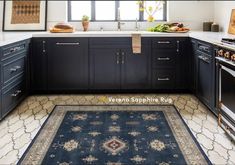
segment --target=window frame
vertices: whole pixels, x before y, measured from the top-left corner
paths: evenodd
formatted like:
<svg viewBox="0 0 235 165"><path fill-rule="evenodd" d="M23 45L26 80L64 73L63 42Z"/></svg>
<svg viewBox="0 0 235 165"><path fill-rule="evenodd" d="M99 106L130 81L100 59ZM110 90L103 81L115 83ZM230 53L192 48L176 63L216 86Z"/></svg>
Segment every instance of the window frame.
<svg viewBox="0 0 235 165"><path fill-rule="evenodd" d="M118 9L120 5L120 0L114 1L116 2L115 5L115 20L95 20L95 0L92 0L91 3L91 15L90 22L115 22L117 21L118 13ZM68 22L81 22L81 20L72 20L71 9L71 1L74 1L72 0L68 0L68 4L66 5L68 5L67 10L68 8ZM163 5L163 19L161 20L155 20L155 22L162 22L167 21L167 0L163 0L166 2ZM148 20L144 20L144 13L140 11L139 12L139 20L137 21L141 22L145 22ZM122 20L120 21L129 22L133 22L137 20ZM77 0L73 0L75 1Z"/></svg>

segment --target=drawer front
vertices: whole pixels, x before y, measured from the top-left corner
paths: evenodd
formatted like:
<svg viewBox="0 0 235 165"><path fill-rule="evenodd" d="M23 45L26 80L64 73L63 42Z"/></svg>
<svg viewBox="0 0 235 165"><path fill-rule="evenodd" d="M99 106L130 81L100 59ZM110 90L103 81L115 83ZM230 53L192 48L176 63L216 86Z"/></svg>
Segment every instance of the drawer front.
<svg viewBox="0 0 235 165"><path fill-rule="evenodd" d="M104 37L100 38L90 38L89 42L91 43L89 44L91 48L99 46L103 47L108 46L109 46L112 47L110 46L124 45L131 47L131 38L122 37L118 38L117 36L117 38L109 37Z"/></svg>
<svg viewBox="0 0 235 165"><path fill-rule="evenodd" d="M212 46L209 44L202 42L198 41L196 47L197 51L199 51L208 54L206 55L211 55L212 53Z"/></svg>
<svg viewBox="0 0 235 165"><path fill-rule="evenodd" d="M2 91L2 116L6 115L9 112L24 98L26 91L26 86L25 81L22 81L9 88Z"/></svg>
<svg viewBox="0 0 235 165"><path fill-rule="evenodd" d="M158 52L160 51L153 51L153 65L151 65L155 68L162 67L167 68L171 67L175 67L177 62L177 56L179 55L174 52L170 51Z"/></svg>
<svg viewBox="0 0 235 165"><path fill-rule="evenodd" d="M25 65L26 61L25 60L25 56L23 56L19 58L3 64L3 85L5 85L15 78L19 76L20 74L24 73L25 69Z"/></svg>
<svg viewBox="0 0 235 165"><path fill-rule="evenodd" d="M14 44L8 45L2 48L2 60L5 60L17 54L22 52L27 51L28 47L28 42L26 41L22 41L24 42L19 42Z"/></svg>
<svg viewBox="0 0 235 165"><path fill-rule="evenodd" d="M156 89L171 89L175 87L176 79L176 72L172 69L165 69L163 70L154 70L152 74L153 80L153 87Z"/></svg>
<svg viewBox="0 0 235 165"><path fill-rule="evenodd" d="M153 48L164 49L175 49L176 51L177 47L179 47L179 43L180 41L176 39L168 38L160 38L158 39L153 39L152 43L153 47Z"/></svg>

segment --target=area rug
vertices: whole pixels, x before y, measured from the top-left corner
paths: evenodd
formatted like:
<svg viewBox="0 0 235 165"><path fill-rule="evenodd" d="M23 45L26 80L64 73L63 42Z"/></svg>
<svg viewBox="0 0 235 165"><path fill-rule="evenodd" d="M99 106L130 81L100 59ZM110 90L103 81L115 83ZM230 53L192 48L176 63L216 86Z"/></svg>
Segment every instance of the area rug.
<svg viewBox="0 0 235 165"><path fill-rule="evenodd" d="M38 134L19 162L19 164L39 164L70 165L74 164L117 165L146 164L146 165L157 164L161 165L176 164L211 164L192 135L174 106L132 106L57 106L51 114Z"/></svg>

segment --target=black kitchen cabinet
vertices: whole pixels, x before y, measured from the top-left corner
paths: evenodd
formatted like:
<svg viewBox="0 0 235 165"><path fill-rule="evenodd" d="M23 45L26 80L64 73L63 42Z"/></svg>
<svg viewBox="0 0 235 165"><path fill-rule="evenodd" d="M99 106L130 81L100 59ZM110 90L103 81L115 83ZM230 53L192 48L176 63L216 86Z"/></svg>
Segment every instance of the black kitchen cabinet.
<svg viewBox="0 0 235 165"><path fill-rule="evenodd" d="M33 38L32 43L32 52L30 56L31 72L31 89L33 93L45 93L47 90L47 70L48 72L47 65L47 46L48 48L47 39L45 38Z"/></svg>
<svg viewBox="0 0 235 165"><path fill-rule="evenodd" d="M28 94L28 76L29 78L28 69L28 62L29 48L30 40L25 40L17 42L7 45L3 46L0 50L0 78L1 82L0 91L0 120L4 117L16 107Z"/></svg>
<svg viewBox="0 0 235 165"><path fill-rule="evenodd" d="M194 44L195 50L194 48L195 70L194 75L196 75L195 84L195 92L197 96L207 107L213 111L214 111L215 107L215 62L212 45L211 45L207 43L195 40L194 41L193 41L195 45Z"/></svg>
<svg viewBox="0 0 235 165"><path fill-rule="evenodd" d="M187 52L187 45L188 38L183 38L185 37L180 38L158 37L159 38L154 38L152 41L152 88L155 89L168 89L170 90L175 89L182 90L180 89L187 90L188 90L189 79L189 75L190 73L187 67L189 66L189 58Z"/></svg>
<svg viewBox="0 0 235 165"><path fill-rule="evenodd" d="M90 49L91 61L90 60L91 76L90 78L91 82L91 88L94 89L120 89L121 85L120 84L120 63L119 61L120 53L118 48L110 48L106 47L108 48L98 48Z"/></svg>
<svg viewBox="0 0 235 165"><path fill-rule="evenodd" d="M88 81L88 38L50 38L48 41L48 48L47 52L48 60L47 58L48 64L48 90L55 91L68 91L75 90L88 89L89 82Z"/></svg>
<svg viewBox="0 0 235 165"><path fill-rule="evenodd" d="M0 105L2 105L2 98L1 100L2 92L1 93L2 90L2 77L1 79L2 75L2 71L0 69ZM0 106L0 120L2 117L2 106ZM0 47L0 58L2 55L2 50ZM2 68L1 65L1 60L0 63L0 68Z"/></svg>
<svg viewBox="0 0 235 165"><path fill-rule="evenodd" d="M133 54L132 49L130 48L122 49L120 54L121 56L121 79L122 89L149 89L151 84L150 73L151 75L151 66L150 62L151 58L151 45L150 47L151 41L148 45L149 40L145 40L147 41L143 43L141 53L139 54Z"/></svg>
<svg viewBox="0 0 235 165"><path fill-rule="evenodd" d="M94 89L145 89L149 88L150 80L150 64L151 50L150 43L151 45L150 39L146 38L142 39L142 50L141 54L133 54L131 46L131 38L103 38L105 39L97 38L92 38L90 41L91 48L90 49L90 72L91 88Z"/></svg>
<svg viewBox="0 0 235 165"><path fill-rule="evenodd" d="M192 39L190 41L189 49L190 47L189 52L190 57L191 55L189 68L190 70L190 79L189 84L190 88L193 93L196 93L196 60L197 62L196 48L197 44L196 46L196 40Z"/></svg>

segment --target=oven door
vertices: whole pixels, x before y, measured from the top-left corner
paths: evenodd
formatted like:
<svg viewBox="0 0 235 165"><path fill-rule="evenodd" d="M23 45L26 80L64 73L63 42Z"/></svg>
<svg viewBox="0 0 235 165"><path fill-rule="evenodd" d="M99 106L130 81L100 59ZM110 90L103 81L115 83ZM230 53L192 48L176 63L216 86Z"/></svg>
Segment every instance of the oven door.
<svg viewBox="0 0 235 165"><path fill-rule="evenodd" d="M220 65L220 73L219 78L220 76L219 89L219 93L220 109L221 115L225 117L226 117L232 124L234 128L235 118L235 70L221 64Z"/></svg>

